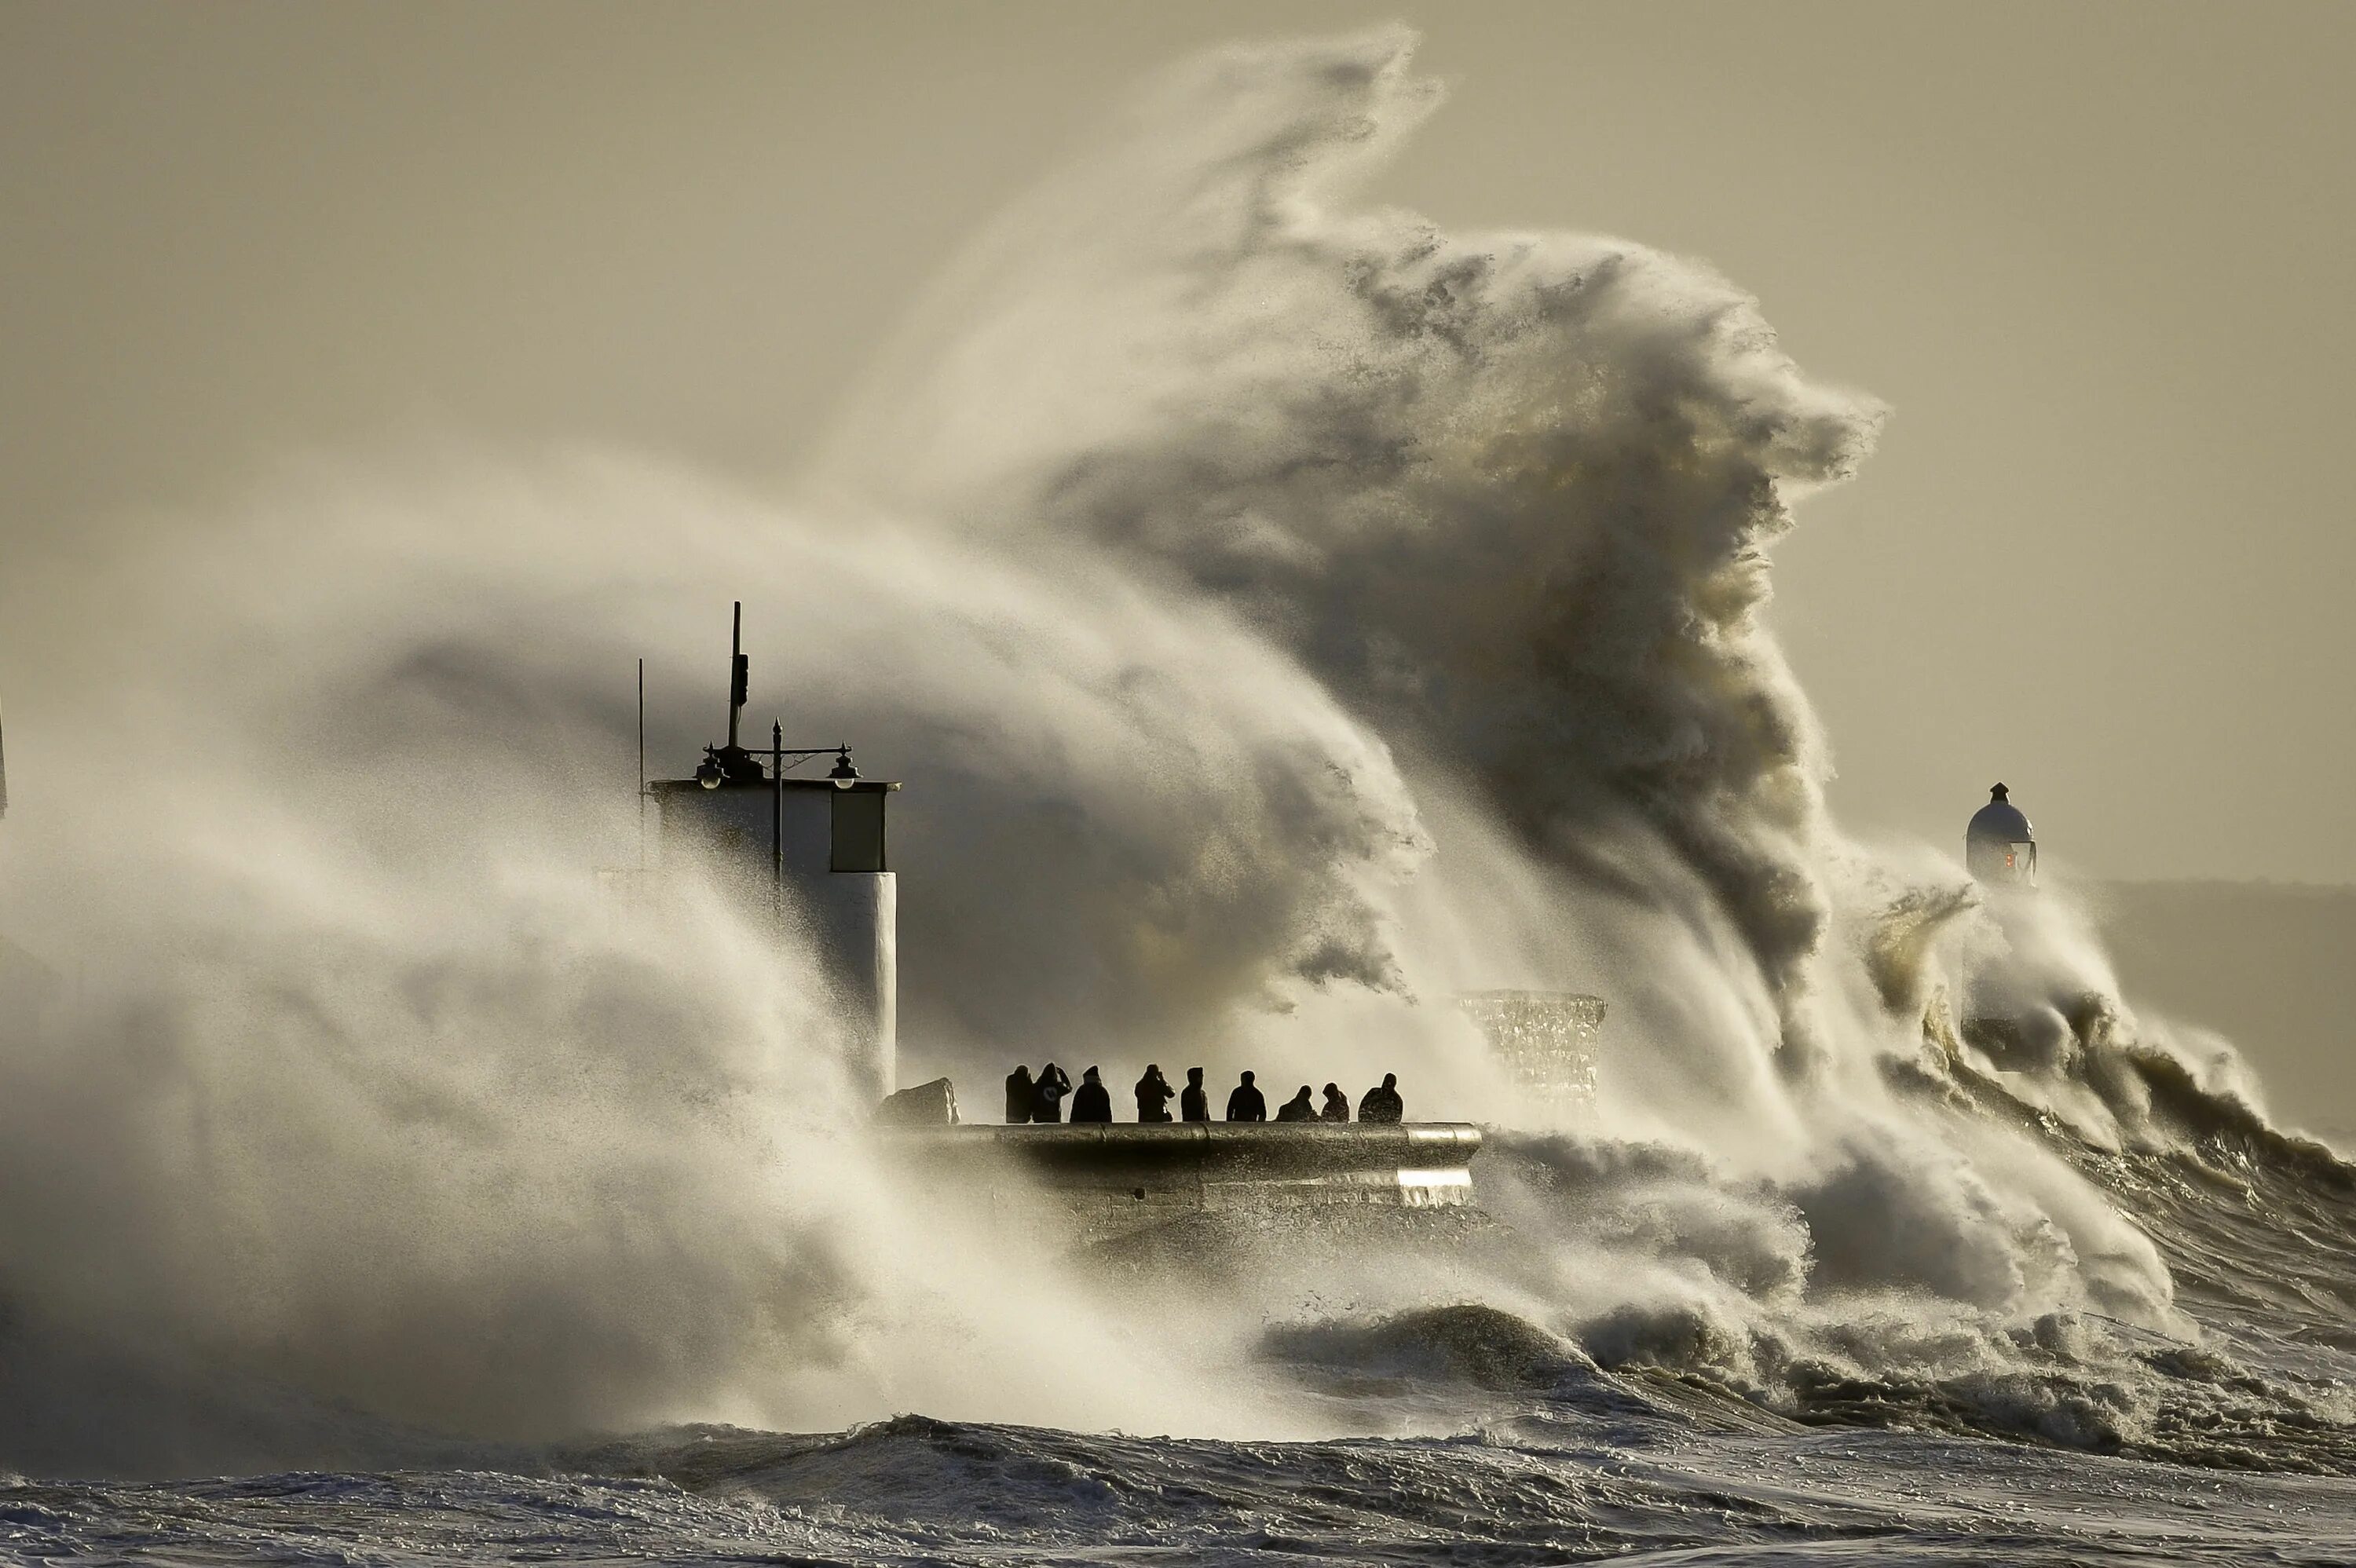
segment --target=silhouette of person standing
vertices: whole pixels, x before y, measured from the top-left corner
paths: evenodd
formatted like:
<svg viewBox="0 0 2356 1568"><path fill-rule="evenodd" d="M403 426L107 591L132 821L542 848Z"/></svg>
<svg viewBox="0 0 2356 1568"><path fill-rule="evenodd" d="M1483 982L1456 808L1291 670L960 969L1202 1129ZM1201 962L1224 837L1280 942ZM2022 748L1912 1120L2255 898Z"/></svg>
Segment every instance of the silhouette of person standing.
<svg viewBox="0 0 2356 1568"><path fill-rule="evenodd" d="M1323 1088L1323 1101L1319 1118L1325 1123L1347 1124L1351 1119L1351 1108L1346 1095L1332 1082Z"/></svg>
<svg viewBox="0 0 2356 1568"><path fill-rule="evenodd" d="M1040 1071L1035 1080L1032 1120L1036 1123L1055 1124L1061 1121L1061 1100L1071 1089L1071 1082L1066 1074L1050 1061Z"/></svg>
<svg viewBox="0 0 2356 1568"><path fill-rule="evenodd" d="M1030 1071L1025 1065L1018 1065L1005 1081L1006 1099L1005 1120L1008 1124L1026 1124L1032 1119L1036 1090Z"/></svg>
<svg viewBox="0 0 2356 1568"><path fill-rule="evenodd" d="M1231 1093L1226 1107L1226 1119L1230 1122L1263 1122L1268 1118L1264 1095L1254 1085L1254 1074L1250 1070L1241 1072L1239 1086Z"/></svg>
<svg viewBox="0 0 2356 1568"><path fill-rule="evenodd" d="M1168 1123L1171 1119L1167 1107L1168 1103L1177 1093L1164 1077L1158 1064L1150 1063L1144 1074L1137 1083L1134 1090L1140 1123Z"/></svg>
<svg viewBox="0 0 2356 1568"><path fill-rule="evenodd" d="M1370 1090L1362 1097L1358 1108L1358 1118L1361 1123L1398 1124L1403 1121L1403 1099L1396 1090L1397 1075L1387 1073L1380 1086Z"/></svg>
<svg viewBox="0 0 2356 1568"><path fill-rule="evenodd" d="M1280 1123L1306 1123L1317 1120L1318 1113L1312 1100L1312 1091L1309 1085L1302 1084L1294 1097L1279 1107L1274 1119Z"/></svg>
<svg viewBox="0 0 2356 1568"><path fill-rule="evenodd" d="M1084 1072L1083 1082L1073 1094L1070 1119L1073 1123L1109 1123L1112 1119L1111 1105L1108 1092L1100 1082L1098 1068L1092 1066Z"/></svg>
<svg viewBox="0 0 2356 1568"><path fill-rule="evenodd" d="M1203 1083L1205 1069L1199 1067L1188 1068L1187 1085L1180 1096L1182 1120L1188 1122L1205 1122L1209 1119L1207 1093Z"/></svg>

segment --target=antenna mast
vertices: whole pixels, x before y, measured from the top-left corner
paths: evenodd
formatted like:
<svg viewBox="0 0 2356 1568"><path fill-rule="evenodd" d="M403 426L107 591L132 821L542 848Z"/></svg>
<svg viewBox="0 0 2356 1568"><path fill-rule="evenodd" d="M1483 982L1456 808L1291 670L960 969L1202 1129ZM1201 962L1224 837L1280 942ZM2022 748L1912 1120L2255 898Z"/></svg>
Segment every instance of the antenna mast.
<svg viewBox="0 0 2356 1568"><path fill-rule="evenodd" d="M731 695L726 749L733 753L739 751L739 722L741 711L748 698L749 660L742 650L742 602L734 602L732 635Z"/></svg>
<svg viewBox="0 0 2356 1568"><path fill-rule="evenodd" d="M645 661L642 656L637 660L637 804L638 861L641 871L645 869L647 862L647 822L645 684Z"/></svg>

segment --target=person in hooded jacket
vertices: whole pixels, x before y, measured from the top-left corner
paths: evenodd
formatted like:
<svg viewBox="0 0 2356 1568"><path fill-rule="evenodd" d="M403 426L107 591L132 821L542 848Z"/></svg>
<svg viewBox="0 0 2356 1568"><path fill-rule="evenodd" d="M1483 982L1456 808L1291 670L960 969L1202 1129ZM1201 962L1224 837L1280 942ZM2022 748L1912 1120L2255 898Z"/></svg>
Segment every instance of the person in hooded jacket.
<svg viewBox="0 0 2356 1568"><path fill-rule="evenodd" d="M1036 1123L1053 1124L1061 1123L1061 1100L1072 1088L1069 1076L1051 1061L1043 1066L1035 1079L1032 1121Z"/></svg>
<svg viewBox="0 0 2356 1568"><path fill-rule="evenodd" d="M1232 1091L1226 1107L1226 1119L1230 1122L1264 1122L1267 1118L1266 1102L1263 1094L1255 1086L1255 1075L1250 1070L1241 1072L1239 1086Z"/></svg>
<svg viewBox="0 0 2356 1568"><path fill-rule="evenodd" d="M1387 1073L1380 1086L1370 1090L1362 1097L1358 1108L1358 1118L1361 1123L1398 1124L1403 1120L1403 1099L1396 1090L1397 1075Z"/></svg>
<svg viewBox="0 0 2356 1568"><path fill-rule="evenodd" d="M1187 1122L1205 1122L1209 1120L1207 1093L1204 1086L1205 1069L1194 1066L1187 1071L1187 1086L1180 1093L1181 1118Z"/></svg>
<svg viewBox="0 0 2356 1568"><path fill-rule="evenodd" d="M1318 1119L1318 1112L1312 1099L1312 1091L1309 1085L1304 1084L1300 1087L1295 1096L1279 1107L1274 1119L1280 1123L1312 1122Z"/></svg>
<svg viewBox="0 0 2356 1568"><path fill-rule="evenodd" d="M1085 1071L1082 1083L1073 1094L1070 1119L1073 1123L1108 1123L1113 1119L1108 1092L1100 1081L1098 1068L1092 1066Z"/></svg>
<svg viewBox="0 0 2356 1568"><path fill-rule="evenodd" d="M1323 1088L1323 1101L1319 1118L1325 1123L1346 1124L1351 1121L1351 1109L1347 1096L1332 1082Z"/></svg>
<svg viewBox="0 0 2356 1568"><path fill-rule="evenodd" d="M1027 1124L1032 1118L1035 1097L1035 1086L1028 1066L1019 1064L1005 1079L1006 1100L1005 1121L1009 1124Z"/></svg>
<svg viewBox="0 0 2356 1568"><path fill-rule="evenodd" d="M1167 1105L1177 1093L1163 1075L1158 1064L1151 1063L1134 1089L1139 1123L1168 1123L1171 1119Z"/></svg>

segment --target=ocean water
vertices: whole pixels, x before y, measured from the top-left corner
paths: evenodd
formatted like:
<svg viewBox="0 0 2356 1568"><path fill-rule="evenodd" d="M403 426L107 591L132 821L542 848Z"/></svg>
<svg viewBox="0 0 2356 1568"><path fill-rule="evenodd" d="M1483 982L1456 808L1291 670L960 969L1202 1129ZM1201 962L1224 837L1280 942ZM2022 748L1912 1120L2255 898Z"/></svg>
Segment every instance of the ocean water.
<svg viewBox="0 0 2356 1568"><path fill-rule="evenodd" d="M698 1424L546 1447L466 1445L359 1426L334 1440L430 1456L398 1467L293 1471L198 1480L115 1482L9 1477L0 1487L0 1552L14 1561L401 1563L596 1562L1064 1563L1304 1561L1419 1563L1572 1562L2179 1563L2340 1563L2356 1560L2356 1174L2319 1150L2244 1124L2154 1158L2078 1151L2088 1170L2147 1214L2202 1332L2199 1347L2097 1322L2045 1325L2047 1341L2012 1375L1912 1380L1841 1374L1828 1364L1772 1393L1732 1376L1695 1346L1620 1349L1614 1365L1512 1313L1469 1303L1381 1318L1271 1328L1257 1371L1331 1424L1370 1434L1310 1442L1173 1438L901 1415L841 1431L788 1434ZM1547 1165L1546 1141L1509 1140L1504 1161Z"/></svg>
<svg viewBox="0 0 2356 1568"><path fill-rule="evenodd" d="M481 1469L278 1475L180 1484L16 1483L5 1493L5 1549L15 1561L420 1563L577 1562L1087 1563L1167 1561L1536 1563L1614 1558L1644 1563L2346 1563L2356 1551L2356 1500L2346 1479L2199 1470L1912 1434L1826 1430L1761 1435L1711 1429L1674 1407L1653 1408L1639 1391L1613 1391L1620 1409L1600 1415L1569 1396L1553 1408L1497 1416L1453 1438L1291 1444L1160 1441L902 1418L846 1433L801 1437L700 1430L649 1436L553 1475Z"/></svg>
<svg viewBox="0 0 2356 1568"><path fill-rule="evenodd" d="M1978 888L1946 847L1860 844L1826 807L1830 747L1766 615L1773 542L1869 457L1884 409L1804 376L1732 282L1627 240L1527 230L1454 236L1356 194L1442 96L1391 30L1226 50L1175 69L955 258L791 495L764 496L634 453L321 461L218 517L112 537L0 578L0 650L50 677L10 706L12 783L0 917L13 946L0 1012L0 1555L24 1562L993 1561L2356 1562L2356 1176L2268 1103L2232 1045L2137 1008L2062 877L2031 896ZM873 1157L824 970L798 940L690 874L618 899L588 869L634 863L629 670L646 654L656 771L692 766L729 600L745 601L759 694L908 784L890 840L901 880L903 1079L953 1073L973 1104L1017 1057L1358 1083L1398 1072L1415 1115L1484 1124L1477 1214L1354 1221L1273 1213L1122 1247L1016 1245ZM1599 993L1610 1002L1590 1107L1532 1115L1452 997L1501 989ZM174 760L169 784L109 766L125 732Z"/></svg>

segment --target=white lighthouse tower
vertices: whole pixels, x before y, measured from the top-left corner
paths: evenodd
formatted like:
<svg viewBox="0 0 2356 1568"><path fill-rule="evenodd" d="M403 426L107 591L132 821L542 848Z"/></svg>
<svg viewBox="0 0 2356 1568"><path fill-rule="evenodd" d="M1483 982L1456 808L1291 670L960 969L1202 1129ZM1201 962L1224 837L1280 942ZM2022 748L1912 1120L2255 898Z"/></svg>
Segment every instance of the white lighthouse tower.
<svg viewBox="0 0 2356 1568"><path fill-rule="evenodd" d="M862 777L847 746L786 748L778 723L765 752L742 746L738 730L748 693L749 659L742 651L742 603L734 613L727 741L706 748L704 761L689 779L655 781L644 786L658 809L657 845L662 869L700 870L734 888L756 906L764 901L781 917L803 921L850 1036L852 1079L873 1104L894 1091L896 1061L896 884L888 859L887 803L900 784ZM830 757L833 764L822 776L791 777L792 768Z"/></svg>

